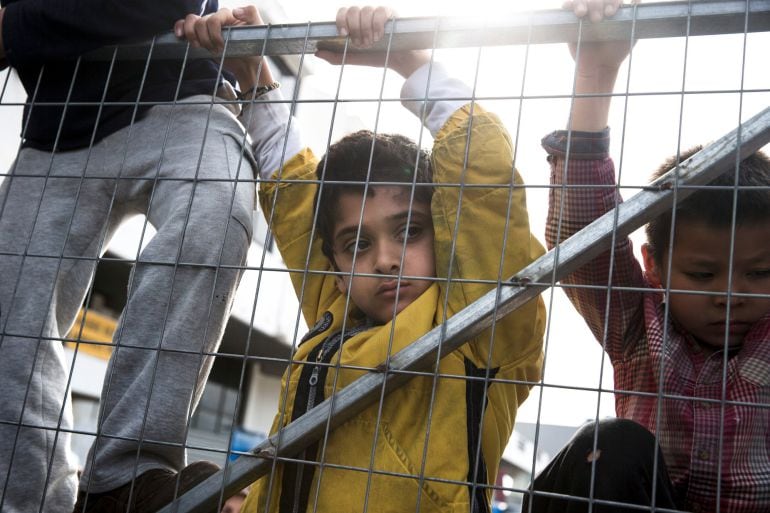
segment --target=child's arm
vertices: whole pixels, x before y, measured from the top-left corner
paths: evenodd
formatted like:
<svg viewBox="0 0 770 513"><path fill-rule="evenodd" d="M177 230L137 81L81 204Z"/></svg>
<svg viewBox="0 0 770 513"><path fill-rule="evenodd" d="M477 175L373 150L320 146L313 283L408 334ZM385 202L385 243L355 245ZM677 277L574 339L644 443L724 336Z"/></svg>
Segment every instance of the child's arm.
<svg viewBox="0 0 770 513"><path fill-rule="evenodd" d="M450 75L442 65L432 62L428 51L390 52L387 64L382 53L347 54L346 63L376 66L387 65L406 79L401 91L402 104L418 117L435 138L432 158L435 188L432 204L435 237L436 269L441 291L435 323L440 323L492 289L498 280L505 280L543 253L542 247L530 233L524 191L520 177L513 167L513 146L507 131L498 118L472 101L473 91L465 84ZM496 326L494 348L490 359L490 331L479 336L461 350L478 368L497 367L527 361L532 372L521 379L537 379L545 312L541 301L537 300L501 320ZM374 9L342 8L337 15L338 24L350 31L351 43L367 47L385 36L383 23L394 14L389 9L381 7ZM334 63L339 61L339 55L323 52L318 55ZM393 341L404 345L410 341Z"/></svg>
<svg viewBox="0 0 770 513"><path fill-rule="evenodd" d="M549 154L552 185L564 185L576 187L553 187L550 192L546 234L547 243L550 249L623 201L615 186L615 171L613 162L609 157L609 129L607 123L611 97L620 65L630 52L631 43L617 42L571 44L570 49L575 61L575 97L566 130L556 131L543 138L543 146ZM631 244L627 237L616 241L611 282L609 274L611 266L609 251L596 258L562 281L565 292L584 318L597 339L605 342L611 357L623 351L626 340L638 338L638 333L629 333L630 329L641 327L642 294L638 292L613 290L608 297L606 286L610 283L615 287L644 287L644 281L640 267L633 255ZM617 0L604 0L607 7L617 8ZM579 1L568 5L578 13ZM596 12L602 13L601 6L594 5ZM609 320L605 338L605 317ZM600 286L592 289L585 285Z"/></svg>
<svg viewBox="0 0 770 513"><path fill-rule="evenodd" d="M385 36L385 23L396 15L393 10L385 6L371 7L361 7L353 6L338 9L336 20L338 31L341 36L349 36L350 44L354 48L368 48ZM381 68L386 65L406 79L420 67L430 61L430 54L424 50L393 51L388 55L383 52L349 52L345 54L334 51L321 49L315 55L335 65L343 64L377 67Z"/></svg>
<svg viewBox="0 0 770 513"><path fill-rule="evenodd" d="M451 115L469 101L459 98L470 98L473 92L466 84L450 76L444 67L437 63L431 63L431 54L426 50L409 50L405 51L355 53L351 52L344 56L344 63L364 66L381 67L386 66L406 79L401 91L402 104L420 119L431 132L434 137ZM338 29L341 35L350 35L351 46L358 48L367 48L385 37L385 23L396 15L389 7L360 7L341 8L337 14ZM342 64L343 54L326 50L319 50L316 55L333 64ZM435 100L442 97L453 98L448 100ZM430 79L430 91L427 87Z"/></svg>
<svg viewBox="0 0 770 513"><path fill-rule="evenodd" d="M620 65L630 53L630 43L621 41L605 43L582 42L579 46L575 43L570 43L569 48L575 63L575 97L569 122L567 128L576 131L601 132L607 127L608 117L612 94ZM578 17L587 17L593 22L600 22L604 16L610 17L615 14L620 4L620 0L573 0L565 3L565 8L571 9Z"/></svg>
<svg viewBox="0 0 770 513"><path fill-rule="evenodd" d="M506 129L498 117L472 101L454 113L437 133L433 149L434 179L436 186L432 203L434 223L437 276L450 278L449 283L441 283L442 298L447 297L446 316L450 316L487 293L543 254L543 248L530 231L524 183L514 165L514 146ZM459 351L479 369L497 368L501 378L534 381L539 379L545 312L542 300L538 298L499 320L494 326L478 335ZM436 322L441 321L444 313L439 310ZM517 402L525 398L521 390Z"/></svg>
<svg viewBox="0 0 770 513"><path fill-rule="evenodd" d="M474 102L472 89L449 74L441 64L431 62L428 52L420 51L411 54L395 53L395 65L388 65L407 79L401 89L402 105L419 118L435 139L432 155L433 178L436 185L431 208L433 214L436 269L441 293L434 323L441 323L492 289L499 280L505 280L543 253L542 247L530 233L522 180L513 166L513 146L507 131L499 119ZM516 366L527 369L519 378L526 380L537 380L545 313L542 301L536 300L496 323L494 341L490 340L491 331L485 331L460 350L477 368ZM369 56L376 66L383 61Z"/></svg>

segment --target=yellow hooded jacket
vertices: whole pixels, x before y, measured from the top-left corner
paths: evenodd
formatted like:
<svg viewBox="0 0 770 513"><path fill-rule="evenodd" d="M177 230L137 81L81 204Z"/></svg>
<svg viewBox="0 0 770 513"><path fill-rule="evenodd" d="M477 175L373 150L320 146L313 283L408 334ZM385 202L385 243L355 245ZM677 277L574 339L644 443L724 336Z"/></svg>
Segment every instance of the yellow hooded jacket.
<svg viewBox="0 0 770 513"><path fill-rule="evenodd" d="M253 485L242 512L360 512L405 512L451 512L488 511L492 491L483 485L494 485L500 460L511 433L518 405L527 397L530 383L540 379L545 311L541 298L520 308L440 361L438 381L432 375L418 376L385 397L381 410L376 403L332 432L296 458L325 464L279 463L275 471ZM512 141L498 118L472 103L456 111L437 134L432 152L434 181L438 184L477 184L489 187L436 186L432 200L437 276L479 280L507 279L544 252L530 232L524 192L519 174L512 168ZM314 239L310 250L308 272L291 272L292 281L311 329L295 352L292 364L283 377L281 398L287 397L274 422L273 432L341 388L373 368L493 288L491 283L437 282L386 325L370 327L345 314L346 297L337 290L330 262L322 255L320 239ZM313 218L317 159L306 149L285 164L278 181L263 182L260 198L263 211L272 222L275 239L290 271L305 269ZM455 243L451 274L449 269L453 238ZM328 362L333 366L315 365L316 361ZM339 334L345 322L344 343ZM481 458L476 457L480 436ZM485 376L495 379L485 385Z"/></svg>

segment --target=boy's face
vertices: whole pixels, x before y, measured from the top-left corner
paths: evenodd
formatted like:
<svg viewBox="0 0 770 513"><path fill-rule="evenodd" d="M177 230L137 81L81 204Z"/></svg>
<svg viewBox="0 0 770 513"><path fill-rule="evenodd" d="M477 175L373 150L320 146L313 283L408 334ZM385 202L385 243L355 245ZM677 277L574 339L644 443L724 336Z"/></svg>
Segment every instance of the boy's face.
<svg viewBox="0 0 770 513"><path fill-rule="evenodd" d="M643 246L644 262L649 276L656 285L665 286L670 278L670 312L684 330L693 335L706 348L716 350L724 348L726 331L728 347L739 347L750 328L770 310L770 223L756 223L736 227L733 252L732 273L729 273L731 233L730 228L715 228L696 221L684 221L677 222L670 271L668 267L668 252L664 252L659 265L653 258L647 246ZM761 294L767 297L759 298L731 295L729 299L730 310L728 322L728 279L733 279L730 288L732 294ZM687 294L673 290L685 290L707 292L716 294Z"/></svg>
<svg viewBox="0 0 770 513"><path fill-rule="evenodd" d="M337 276L337 286L344 295L349 292L353 303L370 318L380 324L386 323L428 289L432 282L418 277L435 278L434 234L430 206L427 202L412 202L410 218L410 186L377 186L369 189L373 194L364 198L363 193L354 191L343 192L340 196L334 227L332 244L335 262L338 268L345 275ZM358 276L365 273L374 276ZM364 211L361 218L362 202ZM351 279L351 269L355 274Z"/></svg>

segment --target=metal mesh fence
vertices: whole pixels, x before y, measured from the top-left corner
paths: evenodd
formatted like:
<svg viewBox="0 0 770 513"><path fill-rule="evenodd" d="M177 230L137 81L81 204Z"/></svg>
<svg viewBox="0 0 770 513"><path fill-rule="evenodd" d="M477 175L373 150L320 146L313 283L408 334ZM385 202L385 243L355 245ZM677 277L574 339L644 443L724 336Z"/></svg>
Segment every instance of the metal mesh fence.
<svg viewBox="0 0 770 513"><path fill-rule="evenodd" d="M222 511L228 498L248 489L250 511L403 510L539 511L534 497L571 499L588 511L625 507L629 511L761 511L770 506L770 400L767 314L769 254L759 213L743 219L739 163L770 142L770 78L763 63L770 25L770 1L716 1L642 4L623 8L611 19L595 25L556 9L495 18L407 18L391 20L377 49L389 57L402 50L429 49L430 60L420 94L398 93L403 81L384 68L361 71L344 62L357 51L330 22L233 28L227 31L225 52L216 58L165 33L146 42L101 48L73 61L36 63L35 73L6 71L0 96L3 119L11 120L0 192L0 356L4 397L0 402L0 511L68 511L78 482L94 504L100 493L157 467L181 469L187 461L214 460L222 469L187 491L181 479L170 479L176 500L160 511ZM432 198L425 216L415 156L405 171L409 179L361 180L347 247L351 268L332 266L320 249L317 194L341 184L314 165L342 135L359 130L405 134L433 154ZM676 492L676 509L656 502L663 493L658 482L635 484L651 495L647 502L605 493L601 462L610 456L601 431L592 429L586 494L537 488L531 482L582 423L616 415L632 419L654 433L662 451L649 454L654 472L667 465ZM552 180L539 140L547 131L564 127L576 97L574 69L562 42L577 41L577 49L606 40L636 43L615 87L610 122L617 183L561 181L584 168L583 134L566 130ZM634 257L626 238L645 242L637 230L730 172L731 210L712 215L728 238L687 264L686 274L699 285L682 287L674 251L657 258L664 278L656 282L623 259ZM281 84L281 96L240 97L218 86L231 57L263 55ZM397 227L401 238L395 263L365 270L367 230L386 216L381 191L404 208ZM407 240L429 225L435 269L430 276L410 272L417 259ZM387 320L376 319L363 306L383 291L356 292L354 282L390 282ZM722 342L712 349L676 315L680 297L687 312ZM696 141L704 148L651 182L647 176L666 156L683 154ZM578 223L564 211L580 201L604 202L602 214ZM438 94L428 85L448 68L468 85ZM343 52L343 65L330 68L310 56L320 48ZM444 106L466 105L463 118L445 116L433 131L430 116ZM259 131L262 114L291 113L270 135ZM378 168L377 141L367 147L366 177ZM676 248L679 226L675 211L666 240ZM564 291L581 309L591 332L565 300ZM603 264L589 280L579 274L599 259ZM293 146L300 128L312 154ZM539 252L546 228L554 249ZM410 117L400 103L419 105ZM770 184L752 185L761 194Z"/></svg>

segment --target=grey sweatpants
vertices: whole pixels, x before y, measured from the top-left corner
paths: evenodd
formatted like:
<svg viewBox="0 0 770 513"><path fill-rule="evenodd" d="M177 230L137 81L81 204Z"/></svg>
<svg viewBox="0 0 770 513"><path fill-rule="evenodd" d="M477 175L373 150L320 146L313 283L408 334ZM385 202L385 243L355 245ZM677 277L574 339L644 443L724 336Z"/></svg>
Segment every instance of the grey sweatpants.
<svg viewBox="0 0 770 513"><path fill-rule="evenodd" d="M128 300L113 340L115 345L101 397L100 425L81 480L81 489L96 492L111 490L153 467L180 469L186 464L184 446L187 420L200 396L213 359L202 354L217 349L247 253L255 195L253 161L243 148L243 128L227 109L211 105L209 96L198 96L185 100L208 103L153 107L142 120L83 150L53 153L24 148L0 188L0 509L3 513L72 512L77 486L76 471L69 447L72 418L68 387L70 370L65 361L61 339L68 332L91 284L97 258L102 254L120 223L129 216L144 213L158 232L138 257L129 283Z"/></svg>

